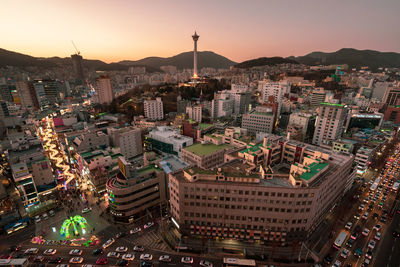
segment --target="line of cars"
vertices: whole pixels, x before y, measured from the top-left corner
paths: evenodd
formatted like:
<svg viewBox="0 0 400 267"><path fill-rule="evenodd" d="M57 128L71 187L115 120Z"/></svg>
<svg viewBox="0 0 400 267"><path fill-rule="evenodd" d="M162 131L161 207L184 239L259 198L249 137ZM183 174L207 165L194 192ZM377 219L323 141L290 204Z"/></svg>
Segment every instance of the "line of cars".
<svg viewBox="0 0 400 267"><path fill-rule="evenodd" d="M367 239L364 246L362 240L355 249L353 255L359 258L364 256L360 266L368 266L371 264L375 248L382 237L382 226L388 221L388 211L384 209L391 187L394 181L394 176L398 176L400 168L399 157L398 155L394 162L387 164L375 181L370 182L371 188L367 189L367 185L365 182L361 187L368 190L366 197L362 201L358 209L359 211L354 216L357 225L353 226L353 222L349 222L343 227L347 230L352 233L348 239L346 233L346 247L341 250L338 256L346 261L347 258L352 254L350 249L355 246L357 238L364 235ZM338 259L330 266L338 267L342 266L342 260ZM366 227L362 227L363 225L371 227L371 221L367 222L368 218L372 218L373 222L377 220L372 229ZM329 263L334 259L328 254L324 261ZM350 260L345 267L352 266ZM366 247L366 253L364 250Z"/></svg>

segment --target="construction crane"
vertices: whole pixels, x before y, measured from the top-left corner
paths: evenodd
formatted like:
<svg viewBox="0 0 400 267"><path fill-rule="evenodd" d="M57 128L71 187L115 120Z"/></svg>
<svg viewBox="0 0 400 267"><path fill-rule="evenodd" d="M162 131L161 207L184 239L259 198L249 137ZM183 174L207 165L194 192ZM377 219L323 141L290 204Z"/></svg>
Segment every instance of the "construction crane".
<svg viewBox="0 0 400 267"><path fill-rule="evenodd" d="M80 55L80 50L79 52L76 46L72 40L71 41L76 51L76 54L79 55Z"/></svg>

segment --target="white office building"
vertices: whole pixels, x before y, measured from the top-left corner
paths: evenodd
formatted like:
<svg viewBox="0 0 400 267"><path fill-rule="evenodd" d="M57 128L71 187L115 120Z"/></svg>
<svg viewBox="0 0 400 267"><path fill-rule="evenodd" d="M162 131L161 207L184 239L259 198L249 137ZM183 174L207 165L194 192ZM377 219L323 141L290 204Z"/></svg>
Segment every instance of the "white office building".
<svg viewBox="0 0 400 267"><path fill-rule="evenodd" d="M272 108L259 106L254 109L248 113L243 115L242 120L242 124L241 128L247 129L248 133L256 134L261 132L266 133L272 133L274 127L275 115Z"/></svg>

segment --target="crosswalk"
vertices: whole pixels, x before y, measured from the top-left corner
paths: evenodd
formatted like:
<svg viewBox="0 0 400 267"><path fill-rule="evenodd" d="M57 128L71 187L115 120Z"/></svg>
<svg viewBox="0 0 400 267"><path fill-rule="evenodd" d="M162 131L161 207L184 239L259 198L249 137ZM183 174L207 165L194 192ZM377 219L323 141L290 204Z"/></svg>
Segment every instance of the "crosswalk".
<svg viewBox="0 0 400 267"><path fill-rule="evenodd" d="M134 245L142 245L146 248L150 248L155 250L166 251L164 252L172 251L168 245L166 244L162 238L161 234L155 229L153 231L149 231L143 232L137 235L131 236L124 238L125 240L126 241Z"/></svg>

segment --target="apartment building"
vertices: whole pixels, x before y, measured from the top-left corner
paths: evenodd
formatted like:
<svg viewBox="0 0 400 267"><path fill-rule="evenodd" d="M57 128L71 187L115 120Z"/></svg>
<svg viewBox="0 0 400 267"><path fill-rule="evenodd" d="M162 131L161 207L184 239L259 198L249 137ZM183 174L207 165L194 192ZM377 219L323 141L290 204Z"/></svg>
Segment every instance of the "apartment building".
<svg viewBox="0 0 400 267"><path fill-rule="evenodd" d="M161 99L159 97L154 100L145 100L144 103L144 113L146 118L156 120L161 120L164 118L163 103Z"/></svg>
<svg viewBox="0 0 400 267"><path fill-rule="evenodd" d="M316 145L322 145L320 144L330 145L334 141L341 138L344 129L344 125L348 110L343 104L336 104L324 102L320 104L319 108L317 121L315 129L312 143Z"/></svg>

